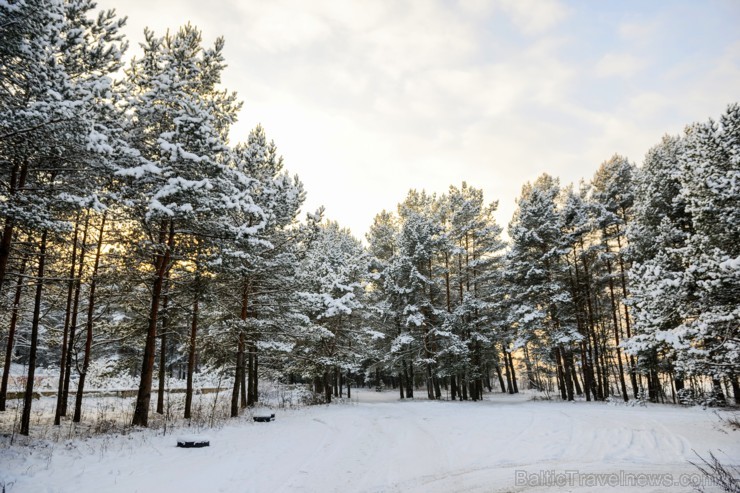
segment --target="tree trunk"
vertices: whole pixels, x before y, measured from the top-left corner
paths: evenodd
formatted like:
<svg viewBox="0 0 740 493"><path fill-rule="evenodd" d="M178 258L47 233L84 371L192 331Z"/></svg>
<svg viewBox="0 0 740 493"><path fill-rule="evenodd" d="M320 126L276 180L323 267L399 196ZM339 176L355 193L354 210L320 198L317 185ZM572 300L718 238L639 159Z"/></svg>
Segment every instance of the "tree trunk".
<svg viewBox="0 0 740 493"><path fill-rule="evenodd" d="M6 217L3 229L2 236L0 236L0 293L2 293L12 244L12 239L14 232L15 223L14 218ZM9 201L13 201L13 196L24 187L28 169L28 164L26 160L23 164L15 163L12 170L7 197Z"/></svg>
<svg viewBox="0 0 740 493"><path fill-rule="evenodd" d="M628 296L624 260L621 253L621 234L618 227L616 236L618 249L617 255L620 268L620 275L623 298L625 300ZM634 355L629 355L628 361L630 366L629 371L634 398L637 398L639 390L637 382L636 365L636 361ZM625 322L626 335L627 339L631 338L631 325L628 307L622 302Z"/></svg>
<svg viewBox="0 0 740 493"><path fill-rule="evenodd" d="M193 303L191 328L189 340L188 365L187 370L184 418L191 419L191 411L193 392L193 375L195 370L196 356L196 342L199 306L199 295L198 290L200 281L196 280L195 292Z"/></svg>
<svg viewBox="0 0 740 493"><path fill-rule="evenodd" d="M132 421L132 426L148 426L149 403L150 405L157 330L157 320L163 284L166 272L169 266L175 235L173 222L163 223L160 238L160 245L165 246L165 251L157 253L155 262L156 273L152 288L152 298L149 317L149 321L142 364L141 375L135 408ZM164 241L166 237L166 246Z"/></svg>
<svg viewBox="0 0 740 493"><path fill-rule="evenodd" d="M240 364L240 408L244 409L248 407L247 390L247 373L245 370L246 360L246 356L244 350L242 350ZM245 343L246 342L242 341L242 348L246 347ZM240 334L240 338L244 335Z"/></svg>
<svg viewBox="0 0 740 493"><path fill-rule="evenodd" d="M558 385L562 400L567 400L568 397L566 388L565 379L565 372L560 350L557 346L554 350L556 359L557 373L558 381Z"/></svg>
<svg viewBox="0 0 740 493"><path fill-rule="evenodd" d="M247 380L248 384L247 399L247 403L248 407L255 405L253 388L254 386L254 348L251 342L248 346L248 353L247 370L248 376Z"/></svg>
<svg viewBox="0 0 740 493"><path fill-rule="evenodd" d="M427 363L426 368L426 383L428 395L428 399L433 400L435 399L432 378L433 380L431 364Z"/></svg>
<svg viewBox="0 0 740 493"><path fill-rule="evenodd" d="M584 392L587 402L591 401L591 397L593 390L593 372L587 346L586 340L581 341L581 356Z"/></svg>
<svg viewBox="0 0 740 493"><path fill-rule="evenodd" d="M60 425L61 421L64 384L66 380L65 373L71 369L66 364L69 339L69 331L75 282L76 263L80 213L78 213L76 218L73 236L69 276L67 287L67 294L61 351L60 364L60 368L54 421L54 425Z"/></svg>
<svg viewBox="0 0 740 493"><path fill-rule="evenodd" d="M331 403L332 399L332 387L328 369L324 373L323 379L325 395L325 399L327 404Z"/></svg>
<svg viewBox="0 0 740 493"><path fill-rule="evenodd" d="M575 394L578 395L583 395L583 391L577 377L577 370L576 370L573 352L570 348L567 354L568 359L568 363L571 369L571 376L574 388Z"/></svg>
<svg viewBox="0 0 740 493"><path fill-rule="evenodd" d="M733 398L736 405L740 405L740 383L737 375L732 375L730 378L731 385L733 394Z"/></svg>
<svg viewBox="0 0 740 493"><path fill-rule="evenodd" d="M239 406L240 388L243 382L244 366L244 351L245 345L243 332L240 332L238 342L236 357L236 365L234 379L234 383L231 402L231 417L239 417Z"/></svg>
<svg viewBox="0 0 740 493"><path fill-rule="evenodd" d="M30 430L30 422L36 363L41 302L45 271L45 261L47 241L47 232L45 229L42 234L40 247L34 306L31 328L31 340L27 378L24 399L24 405L22 414L20 434L28 437Z"/></svg>
<svg viewBox="0 0 740 493"><path fill-rule="evenodd" d="M511 370L512 380L513 391L514 393L518 393L518 386L515 368L513 363L513 359L511 353L509 352L505 354L507 354L509 365Z"/></svg>
<svg viewBox="0 0 740 493"><path fill-rule="evenodd" d="M106 218L105 212L101 218L100 232L97 244L92 274L91 275L89 296L87 313L86 328L85 354L84 356L82 370L79 377L78 386L75 402L75 409L73 421L79 423L81 419L81 411L84 388L86 376L89 367L93 337L93 325L95 301L95 295L97 283L97 278L101 255Z"/></svg>
<svg viewBox="0 0 740 493"><path fill-rule="evenodd" d="M258 374L259 364L259 359L257 350L256 345L253 345L254 356L253 361L253 377L251 386L252 394L252 400L255 404L259 402L258 386L259 384Z"/></svg>
<svg viewBox="0 0 740 493"><path fill-rule="evenodd" d="M607 258L607 268L609 276L609 288L614 328L615 349L617 358L619 375L619 380L621 388L622 396L626 403L629 399L627 392L626 384L622 359L622 352L619 346L620 342L619 325L617 313L618 313L614 291L614 284L612 274L611 262Z"/></svg>
<svg viewBox="0 0 740 493"><path fill-rule="evenodd" d="M596 326L594 318L594 308L592 300L591 285L591 277L589 272L588 263L584 254L580 255L584 271L585 280L584 283L587 308L587 317L588 325L586 331L587 338L591 338L592 356L590 371L593 376L594 400L604 400L604 391L601 367L599 363L599 347L596 335ZM583 240L579 241L582 253L584 250Z"/></svg>
<svg viewBox="0 0 740 493"><path fill-rule="evenodd" d="M527 381L527 388L530 389L537 388L537 385L536 385L530 357L527 344L525 343L523 347L524 351L524 358L526 371Z"/></svg>
<svg viewBox="0 0 740 493"><path fill-rule="evenodd" d="M164 401L166 374L166 369L167 357L166 353L167 349L167 332L169 329L169 324L170 316L168 311L169 299L169 272L166 272L165 283L163 290L161 314L162 323L161 321L160 345L160 349L158 375L158 392L156 413L160 414L164 414Z"/></svg>
<svg viewBox="0 0 740 493"><path fill-rule="evenodd" d="M407 369L407 364L405 359L402 359L402 365L404 370L404 374L406 378L406 398L413 398L414 386L414 380L413 367L412 363L408 363L408 372Z"/></svg>
<svg viewBox="0 0 740 493"><path fill-rule="evenodd" d="M500 387L502 393L506 393L506 389L505 384L500 366L498 363L494 363L495 371L496 371L499 382Z"/></svg>
<svg viewBox="0 0 740 493"><path fill-rule="evenodd" d="M84 221L82 241L80 247L80 257L78 267L77 274L74 280L75 285L70 322L69 339L67 351L66 368L64 372L64 384L62 394L62 399L60 409L60 416L67 416L69 396L70 381L73 366L72 363L72 358L77 332L77 322L79 311L79 305L81 293L81 283L87 249L86 245L90 216L88 212Z"/></svg>
<svg viewBox="0 0 740 493"><path fill-rule="evenodd" d="M720 380L717 378L713 378L712 381L713 390L714 398L717 404L721 406L726 406L726 399L722 389Z"/></svg>
<svg viewBox="0 0 740 493"><path fill-rule="evenodd" d="M509 394L514 394L514 391L512 383L511 372L509 366L509 362L506 351L504 352L503 357L505 365L506 385L508 395Z"/></svg>
<svg viewBox="0 0 740 493"><path fill-rule="evenodd" d="M26 264L26 259L24 256L16 284L11 317L9 327L8 337L5 356L2 382L0 385L0 411L6 411L6 406L7 392L9 379L10 367L13 357L13 350L15 339L15 335L17 324L23 287L23 276L25 272Z"/></svg>

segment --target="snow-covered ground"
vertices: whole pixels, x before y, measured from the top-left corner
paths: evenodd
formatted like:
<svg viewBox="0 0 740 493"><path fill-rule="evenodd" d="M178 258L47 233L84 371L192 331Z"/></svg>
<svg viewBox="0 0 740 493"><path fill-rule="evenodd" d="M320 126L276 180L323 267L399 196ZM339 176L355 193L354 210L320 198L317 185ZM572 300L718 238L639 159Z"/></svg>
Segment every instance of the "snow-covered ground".
<svg viewBox="0 0 740 493"><path fill-rule="evenodd" d="M178 433L162 435L162 430L57 442L34 440L31 446L9 446L5 438L0 449L0 489L4 483L7 492L236 492L362 492L629 491L694 491L686 482L699 476L687 460L697 460L692 449L704 455L710 449L729 462L740 463L740 433L723 427L714 411L661 405L631 407L597 403L574 403L531 401L525 396L492 395L482 402L399 401L396 392L355 391L351 402L278 412L275 422L255 423L242 419L215 430L194 430L210 439L210 447L190 449L176 448Z"/></svg>

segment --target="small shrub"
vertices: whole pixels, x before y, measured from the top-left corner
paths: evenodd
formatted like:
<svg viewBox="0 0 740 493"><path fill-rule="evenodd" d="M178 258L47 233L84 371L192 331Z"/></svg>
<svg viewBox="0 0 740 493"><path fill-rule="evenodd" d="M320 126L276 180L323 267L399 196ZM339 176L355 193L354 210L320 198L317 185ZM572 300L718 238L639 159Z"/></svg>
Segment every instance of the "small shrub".
<svg viewBox="0 0 740 493"><path fill-rule="evenodd" d="M704 477L708 479L711 484L728 493L740 493L740 467L724 464L710 451L708 460L694 451L695 455L699 458L700 463L689 462L701 472ZM696 491L705 492L704 485L700 484L695 486Z"/></svg>

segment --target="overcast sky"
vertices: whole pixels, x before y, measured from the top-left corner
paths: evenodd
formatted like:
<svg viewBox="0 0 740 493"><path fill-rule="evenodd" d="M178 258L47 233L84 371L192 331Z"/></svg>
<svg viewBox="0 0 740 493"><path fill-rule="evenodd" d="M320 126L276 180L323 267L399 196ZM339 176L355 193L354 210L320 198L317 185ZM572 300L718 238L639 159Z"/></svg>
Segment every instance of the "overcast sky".
<svg viewBox="0 0 740 493"><path fill-rule="evenodd" d="M729 103L740 100L740 1L514 0L208 0L99 0L99 8L113 8L129 18L126 30L134 56L146 25L160 35L189 21L201 28L206 42L225 36L228 67L223 77L224 87L236 91L245 103L239 121L231 133L232 143L246 139L250 129L261 123L286 160L286 167L302 179L308 192L306 211L324 204L327 216L363 237L377 212L394 209L411 187L441 193L463 181L484 190L487 201L499 200L498 222L507 227L522 185L546 171L567 183L591 178L599 164L618 152L640 165L646 151L666 133L679 134L686 124L719 116Z"/></svg>

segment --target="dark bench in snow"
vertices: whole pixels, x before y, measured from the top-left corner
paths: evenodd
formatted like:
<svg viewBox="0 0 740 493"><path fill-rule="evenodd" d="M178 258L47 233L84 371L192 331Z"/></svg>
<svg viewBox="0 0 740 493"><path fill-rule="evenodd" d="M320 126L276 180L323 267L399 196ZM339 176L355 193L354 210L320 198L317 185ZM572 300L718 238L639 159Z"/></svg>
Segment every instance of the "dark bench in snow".
<svg viewBox="0 0 740 493"><path fill-rule="evenodd" d="M178 437L177 442L177 447L188 448L195 448L206 447L210 445L210 441L207 437L196 435L190 435Z"/></svg>
<svg viewBox="0 0 740 493"><path fill-rule="evenodd" d="M267 422L274 421L275 419L275 414L272 414L268 416L267 415L261 416L254 416L253 419L256 422Z"/></svg>

